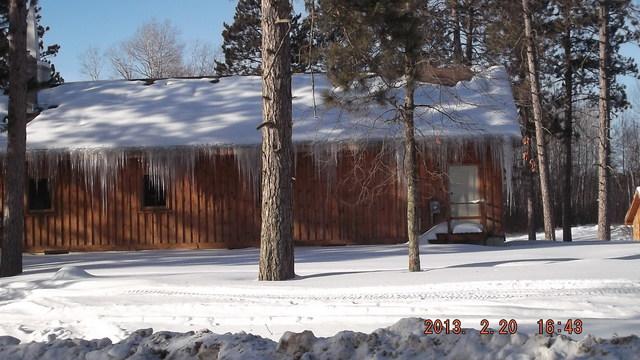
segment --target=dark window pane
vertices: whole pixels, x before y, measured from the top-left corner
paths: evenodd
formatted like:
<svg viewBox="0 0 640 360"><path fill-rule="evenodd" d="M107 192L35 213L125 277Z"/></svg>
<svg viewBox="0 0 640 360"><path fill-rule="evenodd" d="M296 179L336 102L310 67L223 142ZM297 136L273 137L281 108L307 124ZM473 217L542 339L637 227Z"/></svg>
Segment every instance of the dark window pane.
<svg viewBox="0 0 640 360"><path fill-rule="evenodd" d="M49 179L29 179L28 198L28 202L29 210L35 210L33 211L44 210L48 210L52 209L52 201L50 184Z"/></svg>
<svg viewBox="0 0 640 360"><path fill-rule="evenodd" d="M144 175L143 180L143 207L166 207L166 199L165 192L157 180L157 178L155 182L149 175Z"/></svg>

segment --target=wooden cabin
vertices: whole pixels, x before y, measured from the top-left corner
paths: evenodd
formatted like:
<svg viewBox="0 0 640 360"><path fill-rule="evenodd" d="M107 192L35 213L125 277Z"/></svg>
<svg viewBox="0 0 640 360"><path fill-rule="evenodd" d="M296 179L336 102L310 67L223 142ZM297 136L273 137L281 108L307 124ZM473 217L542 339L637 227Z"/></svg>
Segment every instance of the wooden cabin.
<svg viewBox="0 0 640 360"><path fill-rule="evenodd" d="M260 131L255 129L261 122L261 79L257 77L232 77L217 79L171 79L152 81L107 81L70 83L39 92L40 113L28 126L28 170L25 252L56 250L82 251L191 248L234 248L258 246L260 226ZM316 75L316 88L312 89L310 76L302 74L292 78L295 158L294 199L294 238L298 245L388 244L406 242L406 199L402 172L403 154L401 125L394 121L384 107L376 104L352 111L342 110L324 102L326 92L334 92L325 77ZM433 108L421 108L416 114L419 154L419 213L422 232L444 222L447 226L441 241L465 241L464 233L453 229L463 223L474 223L481 230L465 240L480 241L504 235L502 222L514 149L520 132L508 78L503 68L494 67L477 74L472 80L451 87L425 84L417 90L418 103L429 101Z"/></svg>
<svg viewBox="0 0 640 360"><path fill-rule="evenodd" d="M633 240L640 240L640 212L638 211L640 208L640 187L638 187L634 193L632 201L629 209L625 217L625 225L631 225L633 233Z"/></svg>

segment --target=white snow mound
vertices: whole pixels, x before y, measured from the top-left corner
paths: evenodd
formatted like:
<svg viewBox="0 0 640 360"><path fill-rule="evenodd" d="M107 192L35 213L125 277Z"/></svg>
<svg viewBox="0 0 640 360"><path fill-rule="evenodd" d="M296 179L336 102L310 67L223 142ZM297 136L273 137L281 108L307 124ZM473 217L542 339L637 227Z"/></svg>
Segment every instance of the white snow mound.
<svg viewBox="0 0 640 360"><path fill-rule="evenodd" d="M456 225L453 229L453 234L460 234L477 233L481 233L483 232L482 225L477 223L467 222L463 223L461 223Z"/></svg>
<svg viewBox="0 0 640 360"><path fill-rule="evenodd" d="M42 360L55 359L172 359L176 360L187 359L498 359L538 359L593 358L628 359L635 358L640 350L640 338L634 335L609 339L600 339L589 336L579 341L563 336L526 335L518 333L510 335L481 335L478 330L466 329L463 335L423 335L423 319L406 318L389 327L376 330L370 334L345 330L327 338L316 338L309 330L302 333L286 333L278 343L258 336L244 333L219 335L206 330L195 332L180 333L163 331L154 333L152 329L137 330L119 343L113 344L107 339L89 341L76 339L53 339L45 343L31 343L17 344L13 341L5 342L0 348L0 358L7 360L37 358Z"/></svg>
<svg viewBox="0 0 640 360"><path fill-rule="evenodd" d="M95 277L83 269L79 267L75 266L64 266L53 275L53 280L74 280L90 278Z"/></svg>

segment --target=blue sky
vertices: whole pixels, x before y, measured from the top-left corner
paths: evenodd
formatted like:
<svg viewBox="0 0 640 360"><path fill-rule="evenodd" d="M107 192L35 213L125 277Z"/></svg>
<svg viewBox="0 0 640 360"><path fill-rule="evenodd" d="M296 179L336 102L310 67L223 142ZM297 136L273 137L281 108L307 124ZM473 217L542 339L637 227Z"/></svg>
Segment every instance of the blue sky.
<svg viewBox="0 0 640 360"><path fill-rule="evenodd" d="M61 45L60 54L52 60L66 81L74 81L85 80L79 69L79 55L89 47L96 47L103 50L131 36L138 26L154 18L159 20L170 19L174 25L181 30L181 38L188 43L197 40L210 43L217 48L221 45L223 22L230 22L233 18L236 0L59 0L41 0L43 20L44 25L50 26L51 30L46 34L45 44L57 43ZM624 52L640 61L640 51L636 45L625 47ZM631 91L635 90L635 79L624 79ZM296 9L301 10L301 0L296 0Z"/></svg>

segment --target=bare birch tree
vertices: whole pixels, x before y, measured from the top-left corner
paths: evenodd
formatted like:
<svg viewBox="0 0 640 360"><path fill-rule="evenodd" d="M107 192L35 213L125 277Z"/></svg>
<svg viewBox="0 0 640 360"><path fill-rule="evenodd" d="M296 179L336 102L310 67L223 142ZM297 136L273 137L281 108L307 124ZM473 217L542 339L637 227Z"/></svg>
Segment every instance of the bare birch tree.
<svg viewBox="0 0 640 360"><path fill-rule="evenodd" d="M109 56L114 72L118 75L126 79L138 77L153 79L184 75L183 58L184 45L178 38L179 30L168 20L161 22L153 20L138 28L131 38L112 48L109 52Z"/></svg>
<svg viewBox="0 0 640 360"><path fill-rule="evenodd" d="M13 276L22 273L22 252L24 237L24 207L26 163L26 139L27 77L27 9L25 0L9 0L9 60L10 64L9 85L9 99L7 135L8 136L5 168L10 170L5 172L4 234L2 240L2 248L0 262L0 276Z"/></svg>
<svg viewBox="0 0 640 360"><path fill-rule="evenodd" d="M216 60L220 57L218 52L210 44L198 41L195 41L191 46L190 56L185 71L187 76L211 76L216 74Z"/></svg>
<svg viewBox="0 0 640 360"><path fill-rule="evenodd" d="M555 241L555 231L553 211L551 203L549 176L549 168L547 154L547 146L545 140L545 130L543 126L539 76L537 59L531 21L531 14L529 6L529 0L522 0L527 53L528 75L530 85L536 137L536 147L539 165L538 170L540 181L540 187L543 209L543 214L545 235L546 239Z"/></svg>
<svg viewBox="0 0 640 360"><path fill-rule="evenodd" d="M123 48L122 43L111 48L107 52L107 56L111 64L113 73L117 77L128 80L134 79L137 75L134 69L133 60L129 54Z"/></svg>
<svg viewBox="0 0 640 360"><path fill-rule="evenodd" d="M259 280L286 280L294 277L293 210L292 161L293 157L292 132L291 58L290 53L291 8L288 0L263 0L261 25L262 29L262 61L263 123L259 126L262 130L262 181L261 238L259 268Z"/></svg>

